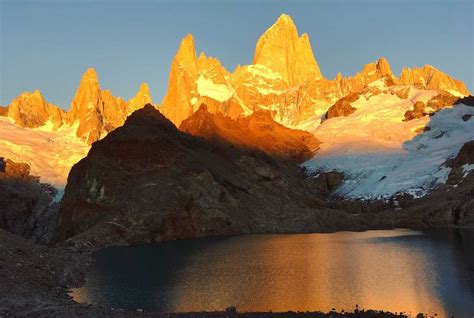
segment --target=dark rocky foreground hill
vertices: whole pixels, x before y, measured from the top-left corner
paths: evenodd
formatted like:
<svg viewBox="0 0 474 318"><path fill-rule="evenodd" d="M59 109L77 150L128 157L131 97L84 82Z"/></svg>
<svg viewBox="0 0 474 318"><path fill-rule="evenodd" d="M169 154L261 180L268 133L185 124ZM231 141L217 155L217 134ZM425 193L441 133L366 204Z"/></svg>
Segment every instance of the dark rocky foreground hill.
<svg viewBox="0 0 474 318"><path fill-rule="evenodd" d="M377 202L362 202L332 199L328 194L343 178L337 173L326 173L314 178L307 177L298 166L269 156L263 152L229 144L227 138L216 142L216 134L205 135L207 140L181 132L152 106L148 106L130 115L125 124L94 145L88 155L72 168L60 210L55 240L97 246L152 243L166 240L251 233L326 232L341 230L385 229L397 227L424 228L471 224L473 219L472 212L473 174L458 180L459 184L442 186L427 198L415 199L403 196L398 198L399 206ZM459 155L464 157L467 150L462 150ZM465 164L470 161L469 157L461 162ZM434 199L438 204L430 204Z"/></svg>
<svg viewBox="0 0 474 318"><path fill-rule="evenodd" d="M89 154L72 168L60 210L56 237L57 241L68 240L102 246L118 244L131 244L159 242L165 240L248 233L330 231L361 223L348 213L329 209L325 203L325 197L338 178L325 175L318 178L306 178L298 166L272 157L258 150L249 150L223 142L212 142L181 132L152 106L148 106L131 115L124 125L93 145Z"/></svg>

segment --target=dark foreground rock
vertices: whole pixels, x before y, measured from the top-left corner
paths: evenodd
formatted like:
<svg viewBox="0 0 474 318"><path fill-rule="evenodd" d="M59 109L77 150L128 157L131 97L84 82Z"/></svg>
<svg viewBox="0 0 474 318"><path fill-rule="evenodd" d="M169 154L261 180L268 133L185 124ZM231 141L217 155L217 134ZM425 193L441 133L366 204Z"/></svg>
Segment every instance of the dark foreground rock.
<svg viewBox="0 0 474 318"><path fill-rule="evenodd" d="M59 205L53 201L56 191L51 185L40 183L38 178L30 175L30 168L28 164L22 163L16 163L8 159L0 158L0 228L38 242L45 243L49 242L52 238L55 221Z"/></svg>
<svg viewBox="0 0 474 318"><path fill-rule="evenodd" d="M342 230L357 231L373 229L448 227L473 223L474 175L469 174L457 183L440 186L431 195L418 199L407 196L400 196L390 203L340 200L331 196L331 192L343 179L336 171L307 178L298 166L269 156L257 150L241 149L223 142L215 143L181 132L155 109L148 106L129 117L124 126L115 130L102 140L94 144L87 157L74 166L69 176L64 198L61 205L55 239L66 244L101 247L115 245L145 244L177 239L184 239L220 235L234 235L252 233L289 233L332 232ZM464 157L471 158L468 146L454 162L467 162Z"/></svg>
<svg viewBox="0 0 474 318"><path fill-rule="evenodd" d="M131 115L123 126L110 133L106 138L93 144L88 155L71 169L61 206L56 237L57 242L69 239L69 243L99 246L161 242L165 240L192 238L219 235L277 232L307 232L332 231L354 225L363 228L367 227L349 213L328 209L325 199L329 187L333 186L334 178L324 181L326 188L317 187L322 182L317 178L306 178L302 170L294 164L279 160L257 150L247 150L223 143L215 143L183 133L151 106L147 106Z"/></svg>

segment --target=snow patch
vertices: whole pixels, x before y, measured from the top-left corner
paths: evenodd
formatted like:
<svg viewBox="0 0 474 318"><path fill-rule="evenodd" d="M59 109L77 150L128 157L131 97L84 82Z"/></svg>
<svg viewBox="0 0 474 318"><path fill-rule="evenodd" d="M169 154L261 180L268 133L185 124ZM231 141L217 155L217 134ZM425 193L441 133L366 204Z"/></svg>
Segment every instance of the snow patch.
<svg viewBox="0 0 474 318"><path fill-rule="evenodd" d="M273 71L267 67L263 65L257 64L253 64L255 65L248 65L247 68L248 72L256 76L265 78L271 80L281 80L283 79L281 75L277 72Z"/></svg>
<svg viewBox="0 0 474 318"><path fill-rule="evenodd" d="M230 99L233 93L227 85L221 84L217 84L201 75L197 81L197 91L200 96L206 96L214 99L220 102L224 102Z"/></svg>
<svg viewBox="0 0 474 318"><path fill-rule="evenodd" d="M470 171L474 170L474 164L466 164L462 166L463 170L463 177L466 177L470 172Z"/></svg>
<svg viewBox="0 0 474 318"><path fill-rule="evenodd" d="M455 90L447 90L447 92L454 96L462 98L466 96L466 95L463 94Z"/></svg>
<svg viewBox="0 0 474 318"><path fill-rule="evenodd" d="M11 119L2 117L0 120L0 155L17 162L24 162L30 165L32 175L40 176L42 182L49 183L58 188L62 188L66 185L67 177L71 167L86 155L90 147L83 141L76 137L77 123L71 126L65 125L56 130L53 129L54 125L49 122L45 125L39 128L30 129L17 126Z"/></svg>

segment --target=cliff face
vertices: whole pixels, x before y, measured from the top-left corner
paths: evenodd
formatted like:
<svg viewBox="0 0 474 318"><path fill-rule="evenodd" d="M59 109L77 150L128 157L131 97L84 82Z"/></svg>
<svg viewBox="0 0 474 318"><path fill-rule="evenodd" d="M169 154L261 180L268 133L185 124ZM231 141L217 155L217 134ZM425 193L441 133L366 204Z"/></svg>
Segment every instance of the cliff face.
<svg viewBox="0 0 474 318"><path fill-rule="evenodd" d="M183 133L150 105L130 115L124 126L113 131L103 139L93 144L89 155L72 168L61 206L56 239L61 240L74 236L75 241L87 240L99 245L126 244L216 235L287 230L292 229L318 228L331 212L316 203L321 191L317 189L317 179L305 179L298 167L275 159L259 151L250 151L232 147L224 142L215 143ZM208 129L216 131L211 121Z"/></svg>

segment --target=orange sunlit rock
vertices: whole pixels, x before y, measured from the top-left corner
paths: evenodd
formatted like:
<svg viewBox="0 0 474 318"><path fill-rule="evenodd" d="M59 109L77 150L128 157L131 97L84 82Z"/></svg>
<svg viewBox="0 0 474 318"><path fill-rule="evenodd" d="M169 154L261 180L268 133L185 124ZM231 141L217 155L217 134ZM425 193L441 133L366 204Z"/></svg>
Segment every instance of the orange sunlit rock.
<svg viewBox="0 0 474 318"><path fill-rule="evenodd" d="M219 113L213 114L209 113L206 105L202 105L198 111L184 121L180 126L180 130L196 136L200 136L213 142L224 143L229 143L242 148L260 150L274 157L280 158L297 162L302 162L309 159L313 156L319 145L319 141L310 133L303 131L290 129L274 121L269 113L262 110L257 111L247 117L242 117L234 120Z"/></svg>

